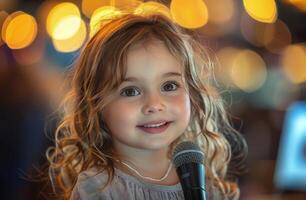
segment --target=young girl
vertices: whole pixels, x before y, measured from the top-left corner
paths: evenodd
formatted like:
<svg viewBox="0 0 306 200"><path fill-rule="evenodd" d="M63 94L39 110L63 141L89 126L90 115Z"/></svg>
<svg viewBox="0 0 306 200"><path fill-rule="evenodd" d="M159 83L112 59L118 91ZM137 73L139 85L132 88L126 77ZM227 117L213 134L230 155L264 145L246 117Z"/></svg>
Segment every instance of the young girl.
<svg viewBox="0 0 306 200"><path fill-rule="evenodd" d="M179 180L171 160L172 149L181 141L188 140L198 144L204 152L206 175L206 195L209 200L239 199L239 191L236 178L245 155L245 143L241 136L231 128L222 105L222 101L212 86L213 82L210 61L202 47L183 29L166 17L159 15L143 16L124 14L106 22L85 47L74 69L71 89L65 100L66 106L64 116L56 132L56 145L47 152L50 165L50 175L55 191L61 191L62 199L130 199L173 200L184 199Z"/></svg>

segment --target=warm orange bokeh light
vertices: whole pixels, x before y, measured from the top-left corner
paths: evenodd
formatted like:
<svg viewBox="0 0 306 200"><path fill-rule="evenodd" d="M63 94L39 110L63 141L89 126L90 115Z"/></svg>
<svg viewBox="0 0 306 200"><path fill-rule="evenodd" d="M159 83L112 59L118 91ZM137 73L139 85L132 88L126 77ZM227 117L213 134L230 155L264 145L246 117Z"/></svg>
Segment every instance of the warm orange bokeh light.
<svg viewBox="0 0 306 200"><path fill-rule="evenodd" d="M134 14L138 15L142 15L144 16L156 13L162 14L162 15L166 16L171 19L170 9L166 6L163 4L156 2L150 1L141 4L134 10Z"/></svg>
<svg viewBox="0 0 306 200"><path fill-rule="evenodd" d="M174 20L181 26L186 28L190 28L192 29L201 27L205 25L208 21L208 12L206 4L201 0L185 1L187 0L172 0L170 6L170 8L171 14Z"/></svg>
<svg viewBox="0 0 306 200"><path fill-rule="evenodd" d="M243 4L246 11L252 18L258 21L266 23L274 23L277 18L277 9L276 5L275 0L243 0Z"/></svg>
<svg viewBox="0 0 306 200"><path fill-rule="evenodd" d="M249 50L243 50L237 54L233 61L233 64L231 72L231 77L235 85L242 90L246 92L251 92L255 91L261 87L264 83L266 79L267 73L265 61L261 58L262 57L253 51Z"/></svg>
<svg viewBox="0 0 306 200"><path fill-rule="evenodd" d="M227 87L236 87L232 80L231 76L233 63L236 56L241 50L231 47L226 47L221 49L217 52L217 54L218 64L216 69L216 74L219 80Z"/></svg>
<svg viewBox="0 0 306 200"><path fill-rule="evenodd" d="M57 51L62 52L73 52L79 49L83 44L87 36L87 32L85 23L82 19L80 25L79 29L72 37L65 39L60 40L55 38L51 38L53 39L52 41L54 46Z"/></svg>
<svg viewBox="0 0 306 200"><path fill-rule="evenodd" d="M51 37L61 40L66 39L74 35L79 29L81 21L80 16L80 12L78 8L75 4L64 2L66 3L61 3L52 8L48 15L46 24L47 26L47 31Z"/></svg>
<svg viewBox="0 0 306 200"><path fill-rule="evenodd" d="M101 25L114 17L122 14L122 12L118 9L112 6L104 6L95 10L90 20L90 37L91 37L100 29Z"/></svg>
<svg viewBox="0 0 306 200"><path fill-rule="evenodd" d="M205 0L205 2L207 6L209 14L209 23L217 24L222 25L220 24L224 24L231 20L236 10L235 4L234 0Z"/></svg>
<svg viewBox="0 0 306 200"><path fill-rule="evenodd" d="M243 37L249 42L255 46L262 47L266 45L270 42L271 42L275 34L275 23L269 24L271 23L266 23L260 22L255 20L245 13L243 13L241 17L240 27Z"/></svg>
<svg viewBox="0 0 306 200"><path fill-rule="evenodd" d="M52 37L56 39L61 40L67 39L71 37L76 34L80 27L82 19L80 17L76 16L68 16L62 19L63 20L58 21L57 25L54 28Z"/></svg>
<svg viewBox="0 0 306 200"><path fill-rule="evenodd" d="M24 48L29 45L33 42L37 34L37 25L36 21L34 17L30 15L20 11L18 11L8 16L10 17L7 17L3 25L2 32L2 38L11 49L19 49Z"/></svg>
<svg viewBox="0 0 306 200"><path fill-rule="evenodd" d="M110 0L82 0L82 11L86 17L90 18L94 11L98 8L104 6L109 6L110 4Z"/></svg>
<svg viewBox="0 0 306 200"><path fill-rule="evenodd" d="M110 0L110 6L116 7L116 8L121 10L122 11L126 11L131 12L143 2L143 0Z"/></svg>
<svg viewBox="0 0 306 200"><path fill-rule="evenodd" d="M289 45L283 52L281 61L283 69L283 70L285 74L292 83L298 84L306 81L306 46L304 45Z"/></svg>
<svg viewBox="0 0 306 200"><path fill-rule="evenodd" d="M270 52L279 54L280 53L289 45L291 44L292 40L291 32L286 24L280 20L277 20L274 25L274 33L272 37L272 40L265 44L265 48L269 50Z"/></svg>
<svg viewBox="0 0 306 200"><path fill-rule="evenodd" d="M303 12L306 12L306 1L304 0L284 0L284 2L285 2L292 5L298 9Z"/></svg>

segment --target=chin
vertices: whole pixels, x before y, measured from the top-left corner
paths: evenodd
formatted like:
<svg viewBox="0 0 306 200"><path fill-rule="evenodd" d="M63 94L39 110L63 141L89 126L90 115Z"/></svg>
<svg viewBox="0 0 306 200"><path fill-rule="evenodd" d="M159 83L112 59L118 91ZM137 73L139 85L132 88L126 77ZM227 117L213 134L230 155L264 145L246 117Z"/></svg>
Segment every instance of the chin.
<svg viewBox="0 0 306 200"><path fill-rule="evenodd" d="M167 148L168 148L172 141L150 141L148 145L144 146L145 149L156 150Z"/></svg>

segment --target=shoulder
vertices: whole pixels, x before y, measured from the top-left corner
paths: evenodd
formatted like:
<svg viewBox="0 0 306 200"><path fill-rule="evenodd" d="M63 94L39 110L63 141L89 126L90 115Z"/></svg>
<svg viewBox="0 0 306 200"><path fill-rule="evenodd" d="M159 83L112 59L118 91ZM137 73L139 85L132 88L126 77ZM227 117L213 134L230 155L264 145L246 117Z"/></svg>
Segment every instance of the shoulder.
<svg viewBox="0 0 306 200"><path fill-rule="evenodd" d="M98 193L100 196L104 194L102 192L106 185L109 177L107 172L105 171L98 170L94 168L93 169L89 169L80 173L77 180L72 192L72 198L73 200L82 199L94 199L94 198Z"/></svg>
<svg viewBox="0 0 306 200"><path fill-rule="evenodd" d="M107 172L104 170L99 170L95 168L93 168L82 172L79 174L77 182L77 185L84 187L91 187L100 186L106 184L109 176Z"/></svg>

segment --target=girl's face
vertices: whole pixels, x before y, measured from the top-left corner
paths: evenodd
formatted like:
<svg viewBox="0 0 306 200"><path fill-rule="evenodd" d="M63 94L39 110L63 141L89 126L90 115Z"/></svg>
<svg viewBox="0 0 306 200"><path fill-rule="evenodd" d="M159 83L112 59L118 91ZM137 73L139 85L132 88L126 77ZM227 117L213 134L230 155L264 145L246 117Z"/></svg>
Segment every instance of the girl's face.
<svg viewBox="0 0 306 200"><path fill-rule="evenodd" d="M124 82L119 86L113 99L103 112L104 119L107 126L111 133L114 143L115 149L123 152L131 150L156 150L165 148L183 133L187 127L190 119L190 100L183 82L183 73L180 62L169 52L167 48L161 41L154 40L146 45L136 45L129 50L127 57L127 71Z"/></svg>

